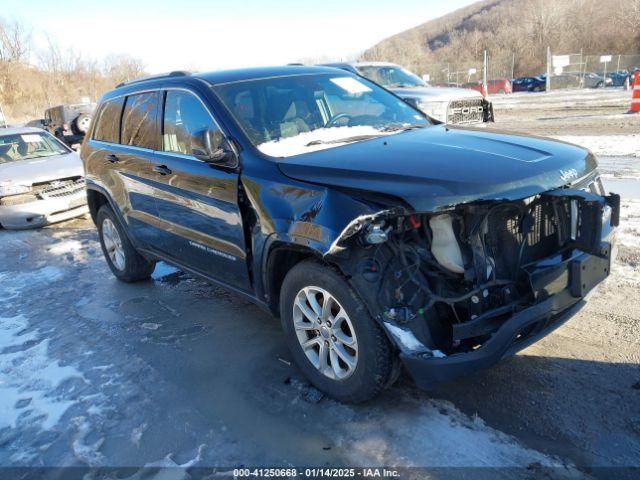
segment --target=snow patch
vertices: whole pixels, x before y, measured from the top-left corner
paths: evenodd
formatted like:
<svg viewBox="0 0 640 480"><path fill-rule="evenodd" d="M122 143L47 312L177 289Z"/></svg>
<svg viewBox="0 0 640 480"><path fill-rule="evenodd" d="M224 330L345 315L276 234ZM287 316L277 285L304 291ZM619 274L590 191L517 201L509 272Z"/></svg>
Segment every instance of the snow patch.
<svg viewBox="0 0 640 480"><path fill-rule="evenodd" d="M56 255L61 255L78 253L84 251L84 247L80 241L74 240L60 240L48 249L49 253Z"/></svg>
<svg viewBox="0 0 640 480"><path fill-rule="evenodd" d="M554 136L552 138L581 146L590 150L596 155L605 156L628 156L640 158L640 134L628 134L630 135L574 136Z"/></svg>
<svg viewBox="0 0 640 480"><path fill-rule="evenodd" d="M348 142L332 143L322 143L309 145L310 142L330 142L356 136L365 135L374 135L381 136L394 134L398 132L383 132L371 126L356 126L352 127L341 127L321 128L307 132L303 132L295 136L280 139L263 143L256 147L264 154L274 157L286 157L332 148L343 145Z"/></svg>
<svg viewBox="0 0 640 480"><path fill-rule="evenodd" d="M536 462L545 467L565 467L564 463L560 460L522 446L515 438L488 427L480 418L465 415L449 402L439 400L417 401L404 399L399 401L398 408L370 413L378 420L374 422L359 421L349 422L349 428L340 439L342 444L350 446L345 451L354 465L379 466L397 464L409 467L523 467Z"/></svg>
<svg viewBox="0 0 640 480"><path fill-rule="evenodd" d="M46 266L33 271L9 272L4 272L0 273L0 281L3 285L3 291L4 295L0 297L0 301L5 301L10 300L18 296L24 296L26 292L36 288L41 288L46 285L60 281L64 276L63 270L57 267L51 266Z"/></svg>
<svg viewBox="0 0 640 480"><path fill-rule="evenodd" d="M14 317L6 318L0 317L0 353L0 366L0 429L7 427L15 428L20 424L39 424L40 428L48 430L54 427L68 409L77 402L65 399L54 391L65 381L72 378L84 378L73 366L63 366L56 360L51 359L48 354L49 339L37 341L37 331L25 332L29 325L27 320L22 314Z"/></svg>
<svg viewBox="0 0 640 480"><path fill-rule="evenodd" d="M161 468L174 468L178 467L182 469L190 468L196 465L202 460L202 456L205 448L206 448L206 444L201 444L198 448L196 456L192 459L182 464L178 464L173 458L173 453L170 453L161 460L145 464L145 468L150 468L154 467Z"/></svg>
<svg viewBox="0 0 640 480"><path fill-rule="evenodd" d="M90 444L86 444L86 439L91 432L90 426L84 417L77 417L72 420L76 425L78 429L78 432L72 444L72 450L74 455L78 461L89 466L96 466L101 465L104 459L103 454L99 451L105 439L103 437Z"/></svg>
<svg viewBox="0 0 640 480"><path fill-rule="evenodd" d="M138 447L140 446L140 442L143 434L146 431L147 427L147 423L143 423L132 431L131 436L130 438L132 443Z"/></svg>

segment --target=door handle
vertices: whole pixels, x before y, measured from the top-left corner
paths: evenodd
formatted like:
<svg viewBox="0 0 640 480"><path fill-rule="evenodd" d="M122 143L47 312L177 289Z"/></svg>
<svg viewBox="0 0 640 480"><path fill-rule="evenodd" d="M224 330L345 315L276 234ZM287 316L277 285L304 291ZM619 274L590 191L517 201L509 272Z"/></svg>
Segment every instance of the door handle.
<svg viewBox="0 0 640 480"><path fill-rule="evenodd" d="M172 170L165 165L157 165L153 167L153 171L160 174L161 175L168 175L172 173Z"/></svg>
<svg viewBox="0 0 640 480"><path fill-rule="evenodd" d="M119 161L120 160L117 156L113 154L110 154L106 156L106 160L110 162L111 163L115 163Z"/></svg>

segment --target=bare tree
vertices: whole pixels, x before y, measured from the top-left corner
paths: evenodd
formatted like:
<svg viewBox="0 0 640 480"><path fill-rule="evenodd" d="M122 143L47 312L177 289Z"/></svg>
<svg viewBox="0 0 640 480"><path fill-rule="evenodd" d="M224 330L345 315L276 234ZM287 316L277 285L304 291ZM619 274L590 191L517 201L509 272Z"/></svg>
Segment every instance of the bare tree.
<svg viewBox="0 0 640 480"><path fill-rule="evenodd" d="M24 24L18 21L8 22L0 17L0 60L15 62L28 62L32 44L31 33Z"/></svg>
<svg viewBox="0 0 640 480"><path fill-rule="evenodd" d="M124 55L109 55L104 61L103 71L105 76L115 83L132 80L143 75L145 71L144 65L141 60L132 57L128 55Z"/></svg>

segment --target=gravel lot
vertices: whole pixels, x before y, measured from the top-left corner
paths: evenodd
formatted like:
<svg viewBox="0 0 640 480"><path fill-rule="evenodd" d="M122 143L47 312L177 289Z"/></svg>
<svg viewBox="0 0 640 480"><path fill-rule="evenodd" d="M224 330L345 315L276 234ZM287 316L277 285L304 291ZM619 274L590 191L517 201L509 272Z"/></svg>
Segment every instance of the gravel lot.
<svg viewBox="0 0 640 480"><path fill-rule="evenodd" d="M381 465L429 467L432 477L493 478L634 478L631 470L607 470L612 467L640 467L640 227L639 155L633 137L640 132L640 116L623 115L631 93L614 90L542 94L519 94L495 99L498 121L494 127L544 135L573 136L595 150L616 135L628 145L602 162L608 188L625 187L619 255L613 275L593 293L586 307L558 331L496 367L428 393L416 389L406 377L372 403L355 407L342 405L325 398L307 384L290 361L277 321L242 299L160 263L152 281L129 286L116 281L103 261L93 224L85 218L37 231L0 231L0 466L205 466L232 467L242 465ZM440 467L486 467L482 470L444 469Z"/></svg>

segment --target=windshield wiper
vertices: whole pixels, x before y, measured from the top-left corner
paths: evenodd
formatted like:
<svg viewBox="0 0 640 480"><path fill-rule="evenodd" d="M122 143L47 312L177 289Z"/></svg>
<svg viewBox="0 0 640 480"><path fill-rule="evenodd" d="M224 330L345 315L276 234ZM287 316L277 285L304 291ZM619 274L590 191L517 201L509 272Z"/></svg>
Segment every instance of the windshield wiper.
<svg viewBox="0 0 640 480"><path fill-rule="evenodd" d="M57 155L55 154L57 153L44 153L46 154L41 154L24 157L21 159L24 160L35 159L40 158L44 158ZM61 152L60 155L62 154Z"/></svg>
<svg viewBox="0 0 640 480"><path fill-rule="evenodd" d="M417 86L405 83L394 83L387 85L387 88L413 88Z"/></svg>
<svg viewBox="0 0 640 480"><path fill-rule="evenodd" d="M379 131L385 132L389 132L404 131L426 127L426 125L418 124L410 124L406 125L389 125L384 127Z"/></svg>
<svg viewBox="0 0 640 480"><path fill-rule="evenodd" d="M307 147L317 145L329 144L348 143L360 141L378 137L381 135L372 134L367 135L362 135L347 137L341 139L327 140L320 140L322 139L312 141L306 144Z"/></svg>

